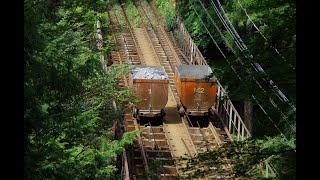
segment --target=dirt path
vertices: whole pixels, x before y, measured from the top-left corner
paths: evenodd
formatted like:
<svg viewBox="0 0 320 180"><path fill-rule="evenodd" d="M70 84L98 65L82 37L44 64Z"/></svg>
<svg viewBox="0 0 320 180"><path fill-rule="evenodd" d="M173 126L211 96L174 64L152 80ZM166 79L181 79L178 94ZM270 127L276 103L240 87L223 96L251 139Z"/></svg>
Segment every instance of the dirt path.
<svg viewBox="0 0 320 180"><path fill-rule="evenodd" d="M144 59L146 64L144 65L153 66L160 66L160 64L155 53L154 52L152 48L152 46L149 42L147 38L147 35L143 28L134 28L134 34L135 34L140 48Z"/></svg>

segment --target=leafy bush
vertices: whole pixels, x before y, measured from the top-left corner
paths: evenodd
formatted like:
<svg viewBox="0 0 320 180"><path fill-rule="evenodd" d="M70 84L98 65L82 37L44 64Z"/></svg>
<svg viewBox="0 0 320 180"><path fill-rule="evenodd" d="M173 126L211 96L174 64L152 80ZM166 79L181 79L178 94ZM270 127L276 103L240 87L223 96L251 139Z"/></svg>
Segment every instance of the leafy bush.
<svg viewBox="0 0 320 180"><path fill-rule="evenodd" d="M165 19L166 24L168 28L169 29L173 29L175 25L175 8L170 0L155 0L156 5L158 8L162 17Z"/></svg>

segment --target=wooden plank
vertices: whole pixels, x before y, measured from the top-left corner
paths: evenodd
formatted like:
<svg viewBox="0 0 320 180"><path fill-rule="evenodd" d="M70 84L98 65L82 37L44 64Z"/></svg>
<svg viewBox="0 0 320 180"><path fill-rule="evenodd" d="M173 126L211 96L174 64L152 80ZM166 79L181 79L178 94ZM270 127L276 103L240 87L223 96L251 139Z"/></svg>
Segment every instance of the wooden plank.
<svg viewBox="0 0 320 180"><path fill-rule="evenodd" d="M228 128L231 133L232 133L231 130L232 116L232 111L233 113L232 108L230 108L229 117L229 127ZM229 107L228 105L227 107Z"/></svg>
<svg viewBox="0 0 320 180"><path fill-rule="evenodd" d="M235 114L236 119L238 119L238 125L237 138L239 142L240 136L240 131L241 119L239 118L237 118L236 113Z"/></svg>
<svg viewBox="0 0 320 180"><path fill-rule="evenodd" d="M124 159L125 173L125 180L130 180L130 176L129 172L128 161L126 153L126 150L124 150L123 153Z"/></svg>
<svg viewBox="0 0 320 180"><path fill-rule="evenodd" d="M216 130L216 128L211 124L213 123L209 122L209 126L208 126L214 136L215 139L219 146L220 146L224 143L221 141L220 135Z"/></svg>
<svg viewBox="0 0 320 180"><path fill-rule="evenodd" d="M243 141L244 139L244 126L242 126L241 131L242 132L241 135Z"/></svg>

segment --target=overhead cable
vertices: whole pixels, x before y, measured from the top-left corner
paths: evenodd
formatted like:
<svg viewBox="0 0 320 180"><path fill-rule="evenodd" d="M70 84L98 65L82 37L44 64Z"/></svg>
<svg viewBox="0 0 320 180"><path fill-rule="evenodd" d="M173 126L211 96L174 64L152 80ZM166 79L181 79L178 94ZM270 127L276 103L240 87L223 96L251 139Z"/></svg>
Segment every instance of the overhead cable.
<svg viewBox="0 0 320 180"><path fill-rule="evenodd" d="M219 33L223 40L225 40L227 45L236 56L237 56L237 54L230 44L228 42L225 37L220 30L213 20L211 16L208 12L203 3L199 0L198 0L212 22ZM286 121L291 128L293 128L291 124L288 121L286 116L282 111L277 105L271 97L268 98L273 107L277 109L280 113L282 118ZM266 94L266 91L257 80L253 77L252 78L262 91ZM242 65L244 65L244 64L240 58L237 58ZM250 70L249 72L246 68L247 73L251 75ZM211 34L210 35L211 37Z"/></svg>
<svg viewBox="0 0 320 180"><path fill-rule="evenodd" d="M241 8L245 13L250 22L252 23L254 27L265 40L267 42L269 42L267 38L264 36L260 30L253 21L248 14L246 10L242 5L239 0L237 0L238 3ZM273 49L274 49L279 56L294 70L296 70L294 66L293 68L293 65L286 60L284 56L282 56L278 50L277 49L277 48L271 45L269 46Z"/></svg>
<svg viewBox="0 0 320 180"><path fill-rule="evenodd" d="M230 62L226 57L212 36L210 32L207 28L199 15L195 9L191 1L189 0L194 11L197 15L197 16L201 22L202 24L203 25L210 36L215 43L215 44L222 54L223 56L226 60L230 66L232 70L233 70L240 81L243 82L241 77L238 74L235 69ZM256 99L253 94L252 96L253 98L265 114L268 118L273 124L283 137L288 141L288 140L278 127L266 112L264 109Z"/></svg>
<svg viewBox="0 0 320 180"><path fill-rule="evenodd" d="M282 101L287 102L293 111L296 112L296 108L288 99L282 92L275 84L271 79L268 79L262 78L276 94L278 98ZM229 24L232 28L236 36L237 37L238 37L240 42L243 42L240 37L235 30L228 17L219 1L220 0L216 0L219 6L219 7L224 15L224 16L227 20ZM259 63L255 62L253 63L251 63L251 64L256 71L261 73L265 75L267 75L265 71L263 69ZM251 58L253 57L251 53L250 54L249 58L250 56ZM244 47L246 47L245 44Z"/></svg>

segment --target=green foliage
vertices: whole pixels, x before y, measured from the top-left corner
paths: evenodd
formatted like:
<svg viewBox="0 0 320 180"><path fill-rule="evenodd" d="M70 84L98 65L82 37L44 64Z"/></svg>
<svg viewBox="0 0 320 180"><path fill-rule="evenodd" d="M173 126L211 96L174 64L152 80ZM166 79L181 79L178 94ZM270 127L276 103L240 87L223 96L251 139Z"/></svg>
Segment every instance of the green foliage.
<svg viewBox="0 0 320 180"><path fill-rule="evenodd" d="M175 9L171 1L172 0L155 0L155 3L160 12L161 16L165 19L166 25L168 29L173 29L175 26Z"/></svg>
<svg viewBox="0 0 320 180"><path fill-rule="evenodd" d="M262 75L255 73L251 66L250 62L259 62L267 73L267 78L271 78L284 93L294 102L295 96L295 72L290 68L289 63L295 66L295 3L292 1L282 1L266 0L262 1L242 0L240 1L252 19L269 41L266 42L248 19L244 12L240 7L237 0L224 2L222 4L230 20L250 51L253 55L253 59L249 59L244 57L245 52L241 52L221 22L210 2L203 2L207 10L227 40L225 42L198 1L198 0L179 1L177 7L180 14L186 27L197 44L203 51L202 51L207 60L215 69L214 73L224 85L231 81L234 87L231 91L236 96L241 96L245 100L250 92L264 93L258 88L252 89L251 85L244 89L227 62L223 58L211 39L196 13L197 12L211 34L231 63L236 69L238 73L242 78L245 86L251 84L257 87L251 77L248 81L246 77ZM276 47L284 57L286 61L281 58L271 46ZM242 65L236 59L236 57L240 58L246 64ZM233 55L229 50L233 48L237 55ZM249 75L246 71L253 72Z"/></svg>
<svg viewBox="0 0 320 180"><path fill-rule="evenodd" d="M208 57L207 61L210 65L211 57L215 63L223 57L215 46L214 43L206 29L207 28L215 41L219 44L220 47L223 51L228 50L223 47L221 47L221 43L223 43L223 41L215 27L212 22L208 17L206 12L201 5L198 0L186 0L182 1L177 1L177 9L188 31L197 45L203 53L204 57ZM219 18L215 16L215 11L211 7L210 1L203 1L204 5L216 24L219 20ZM228 51L223 53L228 54ZM205 29L204 24L206 27Z"/></svg>
<svg viewBox="0 0 320 180"><path fill-rule="evenodd" d="M96 11L103 13L105 13L105 11L110 3L112 3L108 0L95 0L91 2L95 5L92 7L95 7Z"/></svg>
<svg viewBox="0 0 320 180"><path fill-rule="evenodd" d="M280 179L296 179L296 154L294 150L296 149L295 138L296 137L293 137L288 141L278 136L271 138L270 137L263 140L256 141L261 149L260 150L261 152L268 153L272 155L267 158L268 162L272 164L274 168L277 172ZM274 153L273 155L272 152L282 152L280 153Z"/></svg>
<svg viewBox="0 0 320 180"><path fill-rule="evenodd" d="M221 31L226 40L225 42L220 35L198 0L178 1L177 9L181 16L186 27L212 68L215 75L224 86L228 87L229 91L228 95L233 102L241 103L249 99L253 101L253 135L257 137L280 135L279 131L283 132L287 139L295 138L295 115L288 103L281 101L268 85L261 79L272 79L279 88L293 104L295 104L296 84L296 80L295 71L290 68L289 63L294 66L296 61L295 55L296 51L295 47L296 37L295 27L296 5L294 1L285 1L265 0L261 1L245 0L221 1L223 7L232 24L246 45L254 58L249 58L245 57L246 51L241 52L217 16L213 7L209 1L202 2L206 8L214 21ZM226 56L229 62L224 59L213 43L208 33L197 15L198 14ZM250 63L258 62L266 72L266 75L255 72ZM256 25L267 39L267 41L261 36L238 3L240 2ZM261 109L260 104L271 118L273 122L269 119ZM231 68L231 64L237 72L237 75L241 77L241 82ZM274 108L273 104L269 101L271 97L279 109ZM278 55L272 47L276 48L284 58ZM253 94L258 101L259 105L252 99ZM236 55L230 52L231 49L235 49ZM239 58L245 64L240 64ZM213 1L216 5L219 9L217 2ZM260 85L256 84L257 79ZM266 91L261 90L261 86ZM288 118L283 118L284 114Z"/></svg>
<svg viewBox="0 0 320 180"><path fill-rule="evenodd" d="M231 21L248 47L248 48L253 54L254 58L253 60L260 63L266 71L269 76L282 90L286 95L288 97L295 99L295 78L296 80L295 72L290 68L289 63L294 66L296 65L295 49L296 33L295 29L296 24L295 20L296 12L296 5L294 1L284 1L264 0L259 2L248 0L241 0L240 2L245 9L252 20L262 33L267 39L267 42L255 28L253 23L249 20L237 1L233 1L227 2L224 6ZM274 49L269 46L276 47L285 59L285 60L278 55Z"/></svg>
<svg viewBox="0 0 320 180"><path fill-rule="evenodd" d="M250 179L255 177L259 179L259 175L257 167L260 163L266 160L273 166L277 174L277 178L295 179L295 145L291 142L289 143L278 136L273 138L270 137L266 139L252 139L250 138L243 141L238 141L234 144L228 143L212 151L200 154L196 157L188 159L187 167L182 170L187 173L190 178L196 178L211 175L218 174L221 176L226 176L233 179L240 178ZM233 169L226 169L224 165L230 164Z"/></svg>
<svg viewBox="0 0 320 180"><path fill-rule="evenodd" d="M102 51L96 50L95 27L97 15L104 27L107 23L107 16L100 13L98 6L102 7L101 3L107 5L105 1L64 1L57 4L43 0L37 1L25 0L24 43L24 74L24 169L25 179L110 179L117 170L114 163L115 156L121 153L125 145L130 144L136 136L136 132L126 133L122 139L113 141L112 126L116 119L121 119L124 107L120 105L116 111L113 106L113 101L119 104L130 101L134 102L136 98L131 92L131 88L122 88L117 85L117 80L131 70L125 65L114 65L109 67L107 72L103 72L99 60L100 55L109 50L108 46Z"/></svg>
<svg viewBox="0 0 320 180"><path fill-rule="evenodd" d="M142 20L141 18L138 10L134 5L132 1L128 1L125 3L125 7L127 11L128 18L133 27L133 28L137 28L141 27Z"/></svg>

